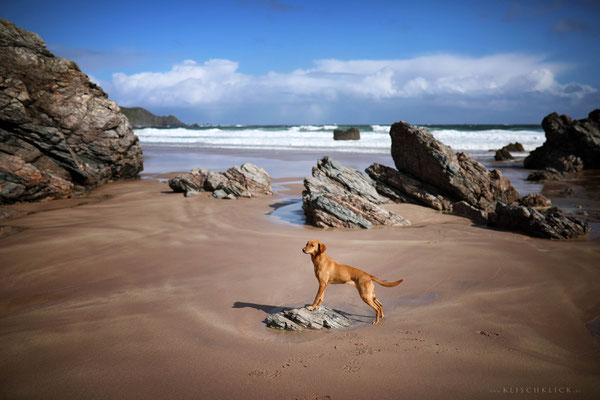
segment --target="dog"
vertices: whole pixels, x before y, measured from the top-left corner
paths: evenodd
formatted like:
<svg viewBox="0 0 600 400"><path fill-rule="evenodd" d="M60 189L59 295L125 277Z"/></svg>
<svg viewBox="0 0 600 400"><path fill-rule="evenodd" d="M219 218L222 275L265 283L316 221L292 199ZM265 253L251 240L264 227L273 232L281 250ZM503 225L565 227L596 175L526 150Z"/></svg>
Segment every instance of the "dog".
<svg viewBox="0 0 600 400"><path fill-rule="evenodd" d="M306 246L302 249L303 253L310 255L314 268L315 275L319 283L319 287L316 296L312 305L306 308L311 311L320 307L323 301L325 288L329 284L349 284L356 287L362 300L376 312L376 318L373 324L378 324L380 319L384 318L382 303L375 296L373 281L385 287L393 287L403 282L403 279L393 282L385 282L359 269L344 265L327 256L326 251L327 247L321 242L317 240L312 240L307 242Z"/></svg>

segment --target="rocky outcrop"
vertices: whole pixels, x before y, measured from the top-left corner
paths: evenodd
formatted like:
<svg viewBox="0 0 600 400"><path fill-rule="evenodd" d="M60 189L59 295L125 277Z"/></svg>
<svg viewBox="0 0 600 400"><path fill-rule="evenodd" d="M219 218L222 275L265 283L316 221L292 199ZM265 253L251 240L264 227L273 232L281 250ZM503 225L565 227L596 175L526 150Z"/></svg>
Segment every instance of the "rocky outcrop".
<svg viewBox="0 0 600 400"><path fill-rule="evenodd" d="M213 197L224 199L234 199L240 197L251 198L263 196L272 194L270 175L262 168L250 163L246 163L239 167L233 167L229 169L224 173L220 173L205 169L195 169L190 172L177 175L168 182L172 190L176 192L182 192L188 197L199 194L201 192L213 192Z"/></svg>
<svg viewBox="0 0 600 400"><path fill-rule="evenodd" d="M67 197L103 183L123 178L134 178L143 168L142 149L127 119L116 104L110 100L102 89L90 81L74 62L52 55L46 48L44 41L36 34L17 27L9 21L0 18L0 203L7 203Z"/></svg>
<svg viewBox="0 0 600 400"><path fill-rule="evenodd" d="M520 198L518 192L511 184L509 180L503 177L499 170L489 170L465 153L456 153L449 147L436 140L426 128L419 128L401 121L392 125L390 132L392 143L392 154L397 170L435 188L436 192L453 202L464 201L473 206L488 212L494 210L497 200L509 204Z"/></svg>
<svg viewBox="0 0 600 400"><path fill-rule="evenodd" d="M573 120L567 115L550 114L543 119L542 126L545 132L546 140L542 146L535 149L524 161L525 168L532 169L539 169L552 168L560 172L576 172L582 169L600 169L600 109L596 109L589 114L588 118L577 120Z"/></svg>
<svg viewBox="0 0 600 400"><path fill-rule="evenodd" d="M267 326L271 328L292 331L312 330L333 329L339 329L347 327L351 325L351 319L347 317L340 312L323 306L313 311L309 311L306 307L291 309L287 309L275 314L267 316Z"/></svg>
<svg viewBox="0 0 600 400"><path fill-rule="evenodd" d="M392 155L397 169L375 164L365 170L375 182L379 193L397 202L411 202L424 205L441 211L454 212L462 216L470 216L480 223L487 218L487 213L493 211L497 201L511 203L519 199L518 191L496 170L490 171L465 153L454 153L451 148L436 140L426 128L419 128L400 121L391 127L390 134L392 141Z"/></svg>
<svg viewBox="0 0 600 400"><path fill-rule="evenodd" d="M427 206L437 210L446 211L451 211L452 207L453 201L443 194L433 186L398 170L376 163L366 169L367 174L374 180L377 191L382 195L396 202L403 202L419 204Z"/></svg>
<svg viewBox="0 0 600 400"><path fill-rule="evenodd" d="M379 205L389 202L389 200L379 194L373 185L362 173L344 166L328 157L325 157L318 161L317 166L312 168L312 176L304 179L303 208L307 223L317 227L325 228L329 227L362 228L368 229L374 226L407 226L411 223L396 214L388 211Z"/></svg>
<svg viewBox="0 0 600 400"><path fill-rule="evenodd" d="M123 114L125 114L131 125L135 128L155 127L160 128L169 128L186 127L188 126L173 115L163 116L158 116L143 108L139 107L134 107L130 108L124 107L120 107Z"/></svg>
<svg viewBox="0 0 600 400"><path fill-rule="evenodd" d="M334 137L334 140L360 140L360 132L357 128L353 127L350 128L346 130L339 129L335 129L333 133Z"/></svg>
<svg viewBox="0 0 600 400"><path fill-rule="evenodd" d="M530 195L521 200L522 205L512 205L519 201L519 193L498 170L489 170L466 154L453 152L451 148L442 144L433 137L428 130L401 122L393 125L390 131L392 139L392 155L397 169L375 164L371 165L366 171L375 182L375 186L380 194L396 202L409 202L424 205L440 211L448 212L468 218L479 224L488 224L506 229L519 231L533 236L549 238L570 238L585 234L589 229L588 225L554 211L538 211L525 205L543 208L549 206L547 199L540 195Z"/></svg>
<svg viewBox="0 0 600 400"><path fill-rule="evenodd" d="M499 202L494 213L490 213L489 218L489 225L509 230L521 232L531 236L549 239L569 239L578 237L587 234L590 229L589 225L574 218L564 215L556 208L551 208L545 211L538 210L520 205L507 205Z"/></svg>

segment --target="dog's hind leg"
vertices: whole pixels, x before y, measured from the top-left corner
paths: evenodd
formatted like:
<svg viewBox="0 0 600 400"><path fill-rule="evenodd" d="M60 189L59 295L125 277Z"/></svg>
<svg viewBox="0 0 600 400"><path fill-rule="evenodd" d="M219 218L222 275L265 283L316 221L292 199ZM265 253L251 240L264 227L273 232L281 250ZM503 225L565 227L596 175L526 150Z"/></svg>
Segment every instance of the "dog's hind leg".
<svg viewBox="0 0 600 400"><path fill-rule="evenodd" d="M369 279L368 281L359 282L356 286L359 292L360 298L376 312L376 318L373 324L378 324L379 322L380 315L382 315L382 308L379 302L375 298L373 282Z"/></svg>
<svg viewBox="0 0 600 400"><path fill-rule="evenodd" d="M372 323L375 325L379 323L380 315L383 313L375 302L372 297L367 297L369 296L361 297L371 308L373 308L376 313L376 318L374 322Z"/></svg>
<svg viewBox="0 0 600 400"><path fill-rule="evenodd" d="M381 317L382 319L386 317L384 316L383 311L383 306L381 302L374 296L374 300L376 304L379 308Z"/></svg>

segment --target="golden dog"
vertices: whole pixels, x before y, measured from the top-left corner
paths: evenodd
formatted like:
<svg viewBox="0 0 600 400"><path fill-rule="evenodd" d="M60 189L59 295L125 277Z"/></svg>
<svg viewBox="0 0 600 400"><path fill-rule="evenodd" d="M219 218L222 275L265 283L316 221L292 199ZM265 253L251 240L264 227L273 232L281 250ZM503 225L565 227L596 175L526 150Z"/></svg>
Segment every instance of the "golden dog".
<svg viewBox="0 0 600 400"><path fill-rule="evenodd" d="M349 284L356 287L362 300L375 310L376 314L376 318L373 324L379 324L379 318L384 318L382 303L378 301L375 295L373 280L382 286L391 287L396 286L402 282L402 279L395 282L385 282L361 270L341 264L326 255L326 246L321 242L317 240L310 240L302 250L306 254L310 254L314 269L315 275L319 283L319 287L313 304L306 309L311 310L319 308L323 301L325 288L329 284Z"/></svg>

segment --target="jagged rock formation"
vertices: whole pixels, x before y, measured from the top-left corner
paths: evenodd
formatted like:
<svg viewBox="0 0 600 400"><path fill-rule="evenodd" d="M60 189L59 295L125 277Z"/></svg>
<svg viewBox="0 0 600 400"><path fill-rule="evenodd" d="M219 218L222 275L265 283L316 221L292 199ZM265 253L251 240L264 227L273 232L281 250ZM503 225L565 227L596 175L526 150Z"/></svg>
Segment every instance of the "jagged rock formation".
<svg viewBox="0 0 600 400"><path fill-rule="evenodd" d="M188 197L207 191L213 192L213 197L224 199L234 199L238 197L252 198L272 194L270 175L262 168L251 163L246 163L239 167L233 167L229 169L224 173L220 173L205 169L195 169L188 173L180 174L169 180L168 184L174 192L182 192Z"/></svg>
<svg viewBox="0 0 600 400"><path fill-rule="evenodd" d="M451 148L442 144L433 137L428 130L401 122L393 125L390 131L392 139L392 156L398 170L378 164L371 165L366 171L374 181L378 192L396 202L408 202L425 205L434 209L451 213L468 218L479 224L489 224L511 230L516 230L533 236L549 238L572 238L586 233L589 229L586 223L581 223L556 211L538 211L532 208L516 205L514 209L511 205L519 200L519 193L498 170L489 170L466 154L453 152ZM539 207L547 206L543 196L527 196L522 200L524 205Z"/></svg>
<svg viewBox="0 0 600 400"><path fill-rule="evenodd" d="M490 214L489 221L490 226L493 226L508 230L521 232L531 236L549 239L569 239L578 237L587 234L590 229L589 225L574 218L563 215L557 208L551 208L546 211L542 211L529 207L514 204L508 205L498 202L495 212Z"/></svg>
<svg viewBox="0 0 600 400"><path fill-rule="evenodd" d="M494 158L497 161L502 161L514 159L511 152L526 152L522 144L518 142L514 143L510 143L507 145L496 151Z"/></svg>
<svg viewBox="0 0 600 400"><path fill-rule="evenodd" d="M312 168L312 176L304 179L303 208L307 223L314 226L323 228L334 227L354 228L358 227L367 229L377 225L394 226L407 226L411 223L398 215L384 209L379 205L390 201L382 197L362 173L344 166L328 157L325 157L318 161L317 166Z"/></svg>
<svg viewBox="0 0 600 400"><path fill-rule="evenodd" d="M360 132L357 128L353 127L350 128L346 130L341 129L337 129L333 130L334 140L360 140Z"/></svg>
<svg viewBox="0 0 600 400"><path fill-rule="evenodd" d="M393 124L390 130L392 141L392 155L397 169L375 164L365 170L375 182L379 193L397 202L411 202L424 205L439 210L451 212L456 211L461 215L474 213L485 217L487 213L494 210L497 201L512 203L519 198L518 192L498 170L489 171L482 165L464 153L454 153L451 148L436 140L426 128L419 128L403 122Z"/></svg>
<svg viewBox="0 0 600 400"><path fill-rule="evenodd" d="M545 132L546 141L542 146L535 149L524 161L525 168L536 169L552 168L560 172L576 172L582 169L600 169L600 109L596 109L590 113L588 117L580 120L573 120L567 115L550 114L543 119L542 126Z"/></svg>
<svg viewBox="0 0 600 400"><path fill-rule="evenodd" d="M129 123L116 104L109 99L103 90L89 80L73 61L57 57L48 51L43 40L36 34L17 27L9 21L0 18L0 203L7 203L67 197L103 183L123 178L134 178L143 168L142 149Z"/></svg>
<svg viewBox="0 0 600 400"><path fill-rule="evenodd" d="M166 128L186 127L188 126L173 115L163 116L158 116L143 108L139 107L134 107L130 108L124 107L120 107L123 114L125 114L131 125L135 128L153 127Z"/></svg>
<svg viewBox="0 0 600 400"><path fill-rule="evenodd" d="M272 328L291 331L331 329L340 329L350 326L351 320L340 312L323 306L313 311L309 311L306 307L291 309L287 309L275 314L267 316L267 326Z"/></svg>

